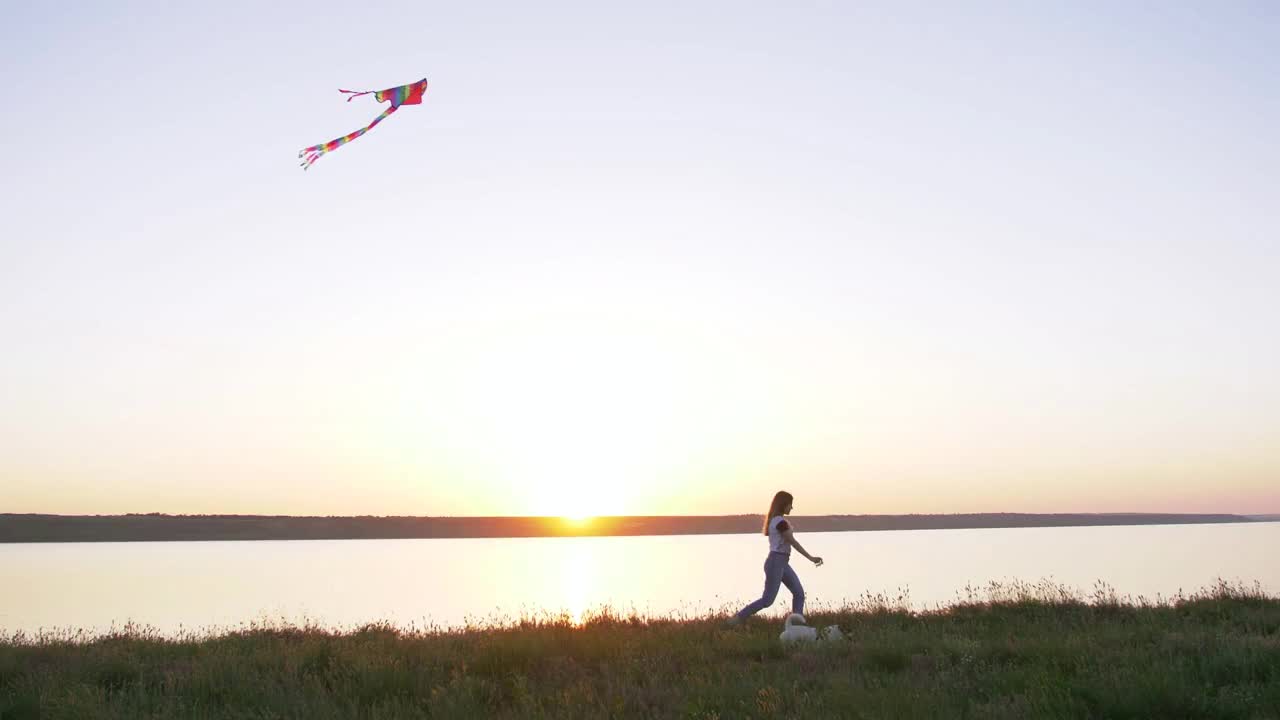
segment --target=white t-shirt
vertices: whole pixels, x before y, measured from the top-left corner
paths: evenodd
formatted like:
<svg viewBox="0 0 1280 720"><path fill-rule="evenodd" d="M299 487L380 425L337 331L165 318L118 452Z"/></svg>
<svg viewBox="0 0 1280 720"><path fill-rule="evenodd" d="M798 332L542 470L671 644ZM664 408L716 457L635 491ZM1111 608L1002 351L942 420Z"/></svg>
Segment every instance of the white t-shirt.
<svg viewBox="0 0 1280 720"><path fill-rule="evenodd" d="M782 515L770 518L768 529L768 534L770 545L770 551L782 553L789 555L791 551L791 546L786 541L782 533L791 528L790 524Z"/></svg>

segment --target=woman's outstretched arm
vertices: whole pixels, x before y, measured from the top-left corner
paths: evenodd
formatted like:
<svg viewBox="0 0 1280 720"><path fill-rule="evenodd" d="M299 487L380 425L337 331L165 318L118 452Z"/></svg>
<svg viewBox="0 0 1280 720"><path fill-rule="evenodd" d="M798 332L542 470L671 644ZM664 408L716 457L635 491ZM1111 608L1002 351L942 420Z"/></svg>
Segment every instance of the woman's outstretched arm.
<svg viewBox="0 0 1280 720"><path fill-rule="evenodd" d="M799 542L795 539L793 531L789 528L782 531L782 535L787 543L798 551L802 555L811 561L817 566L823 565L823 559L818 556L814 556L807 552Z"/></svg>

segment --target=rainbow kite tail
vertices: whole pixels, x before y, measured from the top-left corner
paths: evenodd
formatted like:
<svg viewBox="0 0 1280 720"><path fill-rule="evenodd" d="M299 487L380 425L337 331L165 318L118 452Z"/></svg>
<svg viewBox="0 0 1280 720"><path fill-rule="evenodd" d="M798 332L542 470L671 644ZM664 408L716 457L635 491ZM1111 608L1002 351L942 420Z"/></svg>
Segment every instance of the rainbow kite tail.
<svg viewBox="0 0 1280 720"><path fill-rule="evenodd" d="M373 128L384 119L397 110L399 106L391 106L376 117L373 121L363 128L328 142L311 146L298 152L298 156L301 160L300 165L303 169L307 169L326 153L331 152L344 145L358 138Z"/></svg>

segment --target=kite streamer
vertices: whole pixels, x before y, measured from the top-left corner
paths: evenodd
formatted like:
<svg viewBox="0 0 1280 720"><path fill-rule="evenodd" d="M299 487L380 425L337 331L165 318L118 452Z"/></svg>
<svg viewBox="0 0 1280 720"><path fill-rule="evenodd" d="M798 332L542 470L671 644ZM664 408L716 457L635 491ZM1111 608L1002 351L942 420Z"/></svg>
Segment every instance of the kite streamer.
<svg viewBox="0 0 1280 720"><path fill-rule="evenodd" d="M373 94L377 102L390 102L390 107L373 119L367 126L331 141L305 148L298 153L301 167L306 170L322 156L360 137L396 111L400 106L421 104L429 82L425 78L414 83L378 91L358 91L339 89L339 92L349 95L348 102L359 96Z"/></svg>

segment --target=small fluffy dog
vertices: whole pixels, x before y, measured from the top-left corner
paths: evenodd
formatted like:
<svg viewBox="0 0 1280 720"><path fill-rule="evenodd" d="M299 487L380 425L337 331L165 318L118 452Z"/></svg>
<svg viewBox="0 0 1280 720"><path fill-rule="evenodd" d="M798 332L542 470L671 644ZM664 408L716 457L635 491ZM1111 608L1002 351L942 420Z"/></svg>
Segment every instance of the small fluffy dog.
<svg viewBox="0 0 1280 720"><path fill-rule="evenodd" d="M788 644L813 641L817 639L817 629L806 625L803 615L796 613L792 613L785 619L783 632L779 636L782 644Z"/></svg>
<svg viewBox="0 0 1280 720"><path fill-rule="evenodd" d="M783 632L779 636L782 643L787 644L816 641L819 635L818 629L806 625L803 615L796 613L792 613L785 619ZM822 637L825 641L832 642L842 640L844 636L836 625L831 625L822 629Z"/></svg>

